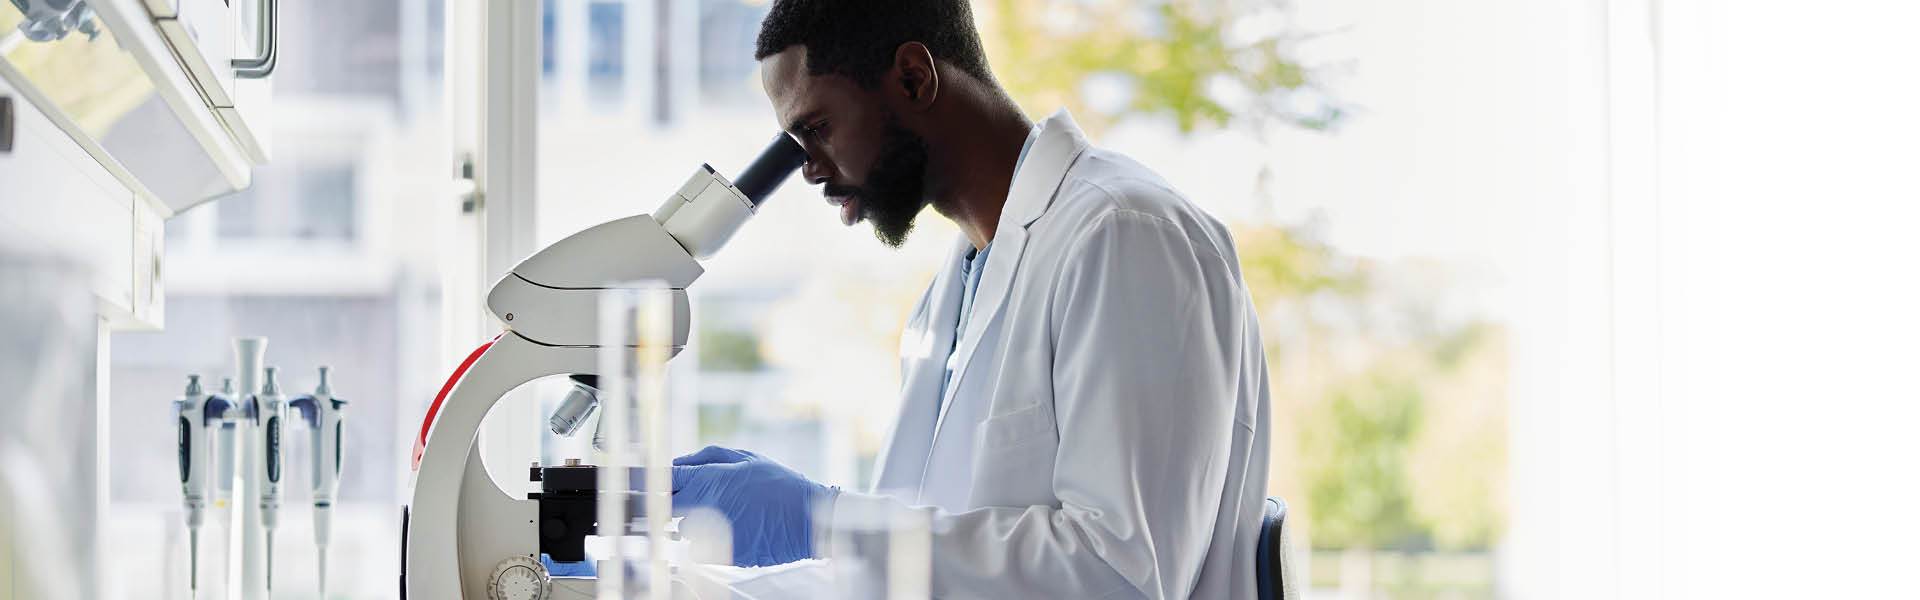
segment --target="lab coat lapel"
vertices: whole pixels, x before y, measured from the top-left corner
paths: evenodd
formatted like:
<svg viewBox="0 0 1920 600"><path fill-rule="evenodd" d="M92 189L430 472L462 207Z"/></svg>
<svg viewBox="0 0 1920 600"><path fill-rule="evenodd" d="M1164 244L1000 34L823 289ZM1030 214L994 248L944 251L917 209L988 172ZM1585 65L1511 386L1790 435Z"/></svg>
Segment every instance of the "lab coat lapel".
<svg viewBox="0 0 1920 600"><path fill-rule="evenodd" d="M1027 228L1045 212L1072 164L1089 145L1067 111L1061 110L1042 122L1040 132L1011 185L972 306L973 313L955 351L960 358L946 392L948 401L940 404L940 415L933 432L935 442L957 397L954 392L959 389L973 361L980 353L983 346L998 346L997 342L983 342L982 335L1000 316L1020 264L1029 235Z"/></svg>
<svg viewBox="0 0 1920 600"><path fill-rule="evenodd" d="M902 361L902 402L899 418L877 461L878 471L872 488L879 492L917 492L931 447L935 418L935 406L945 374L945 362L949 351L953 347L963 283L959 276L959 262L972 247L964 236L960 236L942 267L936 274L919 317L902 336L900 354Z"/></svg>

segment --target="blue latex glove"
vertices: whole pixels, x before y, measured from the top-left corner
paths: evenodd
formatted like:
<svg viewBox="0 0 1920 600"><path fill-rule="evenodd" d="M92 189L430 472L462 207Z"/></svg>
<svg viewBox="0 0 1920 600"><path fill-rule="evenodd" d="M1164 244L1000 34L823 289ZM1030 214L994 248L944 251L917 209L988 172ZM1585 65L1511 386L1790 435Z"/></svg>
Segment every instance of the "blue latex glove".
<svg viewBox="0 0 1920 600"><path fill-rule="evenodd" d="M814 557L813 514L816 505L829 505L839 492L838 488L823 486L780 464L747 451L711 446L673 461L673 513L682 517L694 508L711 508L722 514L730 522L734 565L739 566L764 566L781 564Z"/></svg>
<svg viewBox="0 0 1920 600"><path fill-rule="evenodd" d="M542 553L540 559L542 563L547 569L550 576L557 577L597 577L595 563L593 556L587 555L586 560L575 562L562 562L554 561L548 554Z"/></svg>

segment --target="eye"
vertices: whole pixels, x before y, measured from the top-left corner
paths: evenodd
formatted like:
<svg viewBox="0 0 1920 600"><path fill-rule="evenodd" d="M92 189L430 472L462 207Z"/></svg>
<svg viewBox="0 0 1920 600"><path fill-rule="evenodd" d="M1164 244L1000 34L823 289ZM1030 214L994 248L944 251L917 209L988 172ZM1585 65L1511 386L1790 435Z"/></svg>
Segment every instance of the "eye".
<svg viewBox="0 0 1920 600"><path fill-rule="evenodd" d="M827 124L824 120L813 124L808 125L802 129L802 135L808 138L818 140L822 134Z"/></svg>

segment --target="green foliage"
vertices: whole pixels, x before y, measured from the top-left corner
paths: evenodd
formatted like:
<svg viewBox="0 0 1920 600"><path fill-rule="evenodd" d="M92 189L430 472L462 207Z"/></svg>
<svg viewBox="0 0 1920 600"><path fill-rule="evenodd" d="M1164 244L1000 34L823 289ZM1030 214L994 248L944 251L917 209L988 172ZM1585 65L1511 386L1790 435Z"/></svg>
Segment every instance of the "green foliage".
<svg viewBox="0 0 1920 600"><path fill-rule="evenodd" d="M1321 291L1330 291L1352 296L1363 295L1366 290L1365 274L1354 268L1347 268L1334 250L1326 245L1309 241L1291 230L1277 227L1261 227L1237 229L1234 236L1244 278L1256 299L1271 300L1287 297L1305 297Z"/></svg>
<svg viewBox="0 0 1920 600"><path fill-rule="evenodd" d="M1436 365L1443 369L1453 369L1458 367L1472 352L1483 344L1493 328L1489 324L1477 323L1442 335L1432 344L1431 356Z"/></svg>
<svg viewBox="0 0 1920 600"><path fill-rule="evenodd" d="M1507 412L1506 402L1507 350L1500 327L1485 323L1472 323L1452 333L1438 336L1427 348L1430 385L1429 405L1435 408L1415 439L1409 473L1415 489L1414 517L1430 531L1436 547L1452 550L1485 550L1497 541L1506 524Z"/></svg>
<svg viewBox="0 0 1920 600"><path fill-rule="evenodd" d="M1314 508L1307 513L1315 546L1383 548L1404 545L1421 532L1412 515L1410 485L1407 476L1408 450L1422 419L1422 394L1417 382L1384 373L1374 373L1334 389L1327 401L1320 404L1315 426L1300 428L1299 444L1306 469L1308 504Z"/></svg>
<svg viewBox="0 0 1920 600"><path fill-rule="evenodd" d="M702 370L726 372L753 372L761 370L766 366L760 350L758 337L752 332L721 328L701 328L699 335L699 357Z"/></svg>
<svg viewBox="0 0 1920 600"><path fill-rule="evenodd" d="M1308 70L1286 54L1290 39L1282 33L1231 44L1221 34L1237 17L1220 3L1185 0L1158 2L1074 2L1062 0L999 0L995 5L998 26L984 32L998 78L1023 106L1045 108L1065 104L1087 125L1095 127L1132 115L1170 115L1184 133L1203 125L1223 126L1237 118L1276 117L1298 126L1319 130L1331 127L1340 114L1336 111L1321 115L1296 115L1281 109L1288 92L1309 86ZM1118 75L1133 83L1133 96L1118 114L1102 115L1089 110L1080 90L1083 83L1093 75ZM1254 99L1254 106L1236 109L1226 106L1208 90L1218 82L1243 91ZM1069 27L1053 23L1061 15L1073 23Z"/></svg>
<svg viewBox="0 0 1920 600"><path fill-rule="evenodd" d="M1297 467L1275 473L1275 493L1295 496L1312 543L1321 548L1487 549L1504 528L1505 419L1504 412L1505 351L1499 326L1483 322L1447 323L1425 318L1416 325L1368 322L1370 313L1433 314L1433 299L1393 284L1398 276L1432 276L1426 263L1385 266L1349 257L1291 227L1237 227L1234 236L1244 278L1261 313L1270 366L1306 365L1305 371L1274 375L1276 462Z"/></svg>

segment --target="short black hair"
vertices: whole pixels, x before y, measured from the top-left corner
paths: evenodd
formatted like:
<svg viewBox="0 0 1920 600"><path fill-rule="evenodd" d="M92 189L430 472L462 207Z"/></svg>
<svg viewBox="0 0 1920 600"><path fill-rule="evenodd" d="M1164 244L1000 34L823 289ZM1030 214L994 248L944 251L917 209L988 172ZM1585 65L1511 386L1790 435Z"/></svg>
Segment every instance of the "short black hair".
<svg viewBox="0 0 1920 600"><path fill-rule="evenodd" d="M764 18L754 58L758 61L798 44L806 48L809 75L843 74L866 88L873 88L893 62L896 49L907 41L924 43L935 60L944 61L985 82L993 82L968 0L775 0Z"/></svg>

